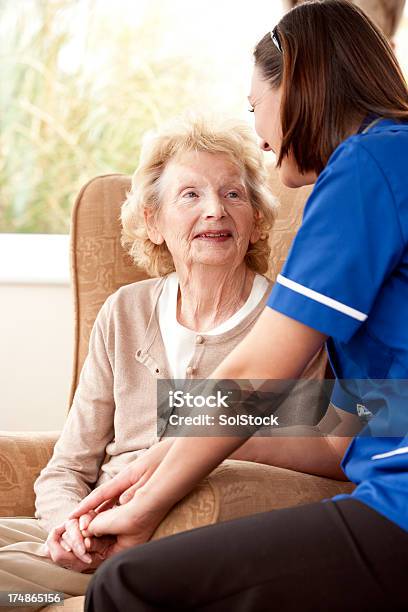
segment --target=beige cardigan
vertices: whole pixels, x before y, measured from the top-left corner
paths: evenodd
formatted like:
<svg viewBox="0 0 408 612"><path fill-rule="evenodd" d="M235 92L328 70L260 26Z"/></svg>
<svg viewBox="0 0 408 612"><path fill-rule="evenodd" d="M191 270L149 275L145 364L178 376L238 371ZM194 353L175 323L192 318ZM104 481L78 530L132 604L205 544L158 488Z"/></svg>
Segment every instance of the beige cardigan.
<svg viewBox="0 0 408 612"><path fill-rule="evenodd" d="M92 488L113 477L127 464L159 440L164 430L157 432L156 405L156 381L160 378L171 378L156 313L157 301L163 287L165 277L136 282L122 287L108 298L99 312L91 333L88 353L68 417L51 459L38 478L34 486L36 495L36 516L44 529L49 530L66 519L67 515ZM263 309L271 289L270 285L259 305L233 329L216 336L200 335L185 378L206 378L243 338L250 331ZM320 351L306 369L303 378L324 377L324 360Z"/></svg>

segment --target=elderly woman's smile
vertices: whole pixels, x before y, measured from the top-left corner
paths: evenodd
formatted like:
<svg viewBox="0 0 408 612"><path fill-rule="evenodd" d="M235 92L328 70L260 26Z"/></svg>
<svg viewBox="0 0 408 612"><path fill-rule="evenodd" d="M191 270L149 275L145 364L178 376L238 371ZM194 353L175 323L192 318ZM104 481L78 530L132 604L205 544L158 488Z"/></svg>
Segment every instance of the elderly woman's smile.
<svg viewBox="0 0 408 612"><path fill-rule="evenodd" d="M232 233L230 231L216 230L207 230L206 232L200 233L195 236L195 239L199 239L208 240L210 244L213 243L223 242L227 240L232 237Z"/></svg>

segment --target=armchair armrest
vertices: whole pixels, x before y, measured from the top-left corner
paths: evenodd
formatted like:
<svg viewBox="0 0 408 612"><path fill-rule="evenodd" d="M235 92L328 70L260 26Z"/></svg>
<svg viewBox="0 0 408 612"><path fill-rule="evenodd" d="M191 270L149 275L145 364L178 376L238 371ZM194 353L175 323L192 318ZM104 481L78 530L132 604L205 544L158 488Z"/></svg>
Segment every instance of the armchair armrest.
<svg viewBox="0 0 408 612"><path fill-rule="evenodd" d="M35 497L33 487L35 481L40 472L48 462L52 454L54 446L59 436L59 432L16 432L0 431L0 516L34 516L34 501Z"/></svg>
<svg viewBox="0 0 408 612"><path fill-rule="evenodd" d="M225 460L187 496L175 505L156 530L151 539L158 539L183 531L228 520L239 518L261 512L315 502L343 493L351 493L355 485L348 481L339 481L262 464L237 460Z"/></svg>

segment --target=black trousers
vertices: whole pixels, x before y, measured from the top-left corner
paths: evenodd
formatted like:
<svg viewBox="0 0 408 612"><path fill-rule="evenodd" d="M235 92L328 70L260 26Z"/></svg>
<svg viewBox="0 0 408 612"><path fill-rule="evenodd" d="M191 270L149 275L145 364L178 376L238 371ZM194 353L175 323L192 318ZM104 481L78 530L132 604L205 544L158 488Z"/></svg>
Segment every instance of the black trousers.
<svg viewBox="0 0 408 612"><path fill-rule="evenodd" d="M220 612L353 612L408 612L408 533L367 506L353 499L331 501L269 512L190 531L135 547L117 555L103 564L94 575L87 592L85 612L142 612L164 610L178 612L185 610Z"/></svg>

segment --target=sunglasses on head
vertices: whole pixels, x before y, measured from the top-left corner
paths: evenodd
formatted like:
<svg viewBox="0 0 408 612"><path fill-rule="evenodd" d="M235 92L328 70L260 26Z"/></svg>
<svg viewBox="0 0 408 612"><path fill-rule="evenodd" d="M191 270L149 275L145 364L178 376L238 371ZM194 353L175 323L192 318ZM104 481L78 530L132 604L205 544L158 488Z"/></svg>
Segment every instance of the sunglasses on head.
<svg viewBox="0 0 408 612"><path fill-rule="evenodd" d="M274 44L279 51L281 54L282 52L282 48L280 39L278 31L278 26L275 26L275 27L270 33L271 38Z"/></svg>

